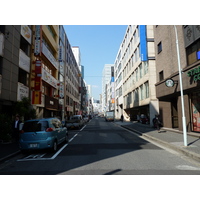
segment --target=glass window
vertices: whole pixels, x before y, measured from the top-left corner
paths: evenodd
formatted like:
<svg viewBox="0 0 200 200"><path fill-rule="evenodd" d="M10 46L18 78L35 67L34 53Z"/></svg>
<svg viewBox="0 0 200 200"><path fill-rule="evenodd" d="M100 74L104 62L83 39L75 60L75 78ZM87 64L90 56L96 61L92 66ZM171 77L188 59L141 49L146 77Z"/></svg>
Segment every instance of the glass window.
<svg viewBox="0 0 200 200"><path fill-rule="evenodd" d="M139 66L140 76L141 79L143 75L143 68L141 63Z"/></svg>
<svg viewBox="0 0 200 200"><path fill-rule="evenodd" d="M145 85L145 98L149 98L149 82L147 82L143 85Z"/></svg>
<svg viewBox="0 0 200 200"><path fill-rule="evenodd" d="M162 42L160 42L157 46L158 55L162 50Z"/></svg>
<svg viewBox="0 0 200 200"><path fill-rule="evenodd" d="M136 70L136 81L138 81L138 67Z"/></svg>
<svg viewBox="0 0 200 200"><path fill-rule="evenodd" d="M143 62L144 64L144 75L148 73L148 63L147 62Z"/></svg>
<svg viewBox="0 0 200 200"><path fill-rule="evenodd" d="M198 91L197 93L193 93L192 96L192 119L193 127L193 131L200 132L200 96Z"/></svg>
<svg viewBox="0 0 200 200"><path fill-rule="evenodd" d="M140 89L140 100L143 100L144 98L144 97L143 84L142 86L141 84Z"/></svg>
<svg viewBox="0 0 200 200"><path fill-rule="evenodd" d="M159 73L159 81L165 80L164 79L164 72L162 71L160 72Z"/></svg>
<svg viewBox="0 0 200 200"><path fill-rule="evenodd" d="M41 131L45 131L48 127L48 122L46 121L32 121L28 122L25 122L23 128L24 132L30 132Z"/></svg>

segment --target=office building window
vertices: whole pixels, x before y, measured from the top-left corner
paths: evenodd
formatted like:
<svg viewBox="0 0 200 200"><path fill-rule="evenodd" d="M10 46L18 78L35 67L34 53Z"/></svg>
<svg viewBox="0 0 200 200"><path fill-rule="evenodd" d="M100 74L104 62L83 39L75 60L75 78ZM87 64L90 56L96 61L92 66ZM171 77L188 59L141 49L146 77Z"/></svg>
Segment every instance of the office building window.
<svg viewBox="0 0 200 200"><path fill-rule="evenodd" d="M157 45L158 55L162 50L162 42L161 42Z"/></svg>
<svg viewBox="0 0 200 200"><path fill-rule="evenodd" d="M187 47L186 51L187 57L187 61L188 65L195 63L198 59L198 53L200 50L200 40L197 41L188 47Z"/></svg>
<svg viewBox="0 0 200 200"><path fill-rule="evenodd" d="M160 72L159 73L159 81L165 80L164 79L164 72L162 71Z"/></svg>
<svg viewBox="0 0 200 200"><path fill-rule="evenodd" d="M139 66L140 76L141 79L143 75L143 67L141 63Z"/></svg>
<svg viewBox="0 0 200 200"><path fill-rule="evenodd" d="M144 66L144 75L148 73L148 63L147 62L143 62Z"/></svg>
<svg viewBox="0 0 200 200"><path fill-rule="evenodd" d="M143 85L141 85L140 88L140 100L143 100L144 98L144 94Z"/></svg>
<svg viewBox="0 0 200 200"><path fill-rule="evenodd" d="M149 82L148 81L144 83L145 89L145 98L149 98Z"/></svg>

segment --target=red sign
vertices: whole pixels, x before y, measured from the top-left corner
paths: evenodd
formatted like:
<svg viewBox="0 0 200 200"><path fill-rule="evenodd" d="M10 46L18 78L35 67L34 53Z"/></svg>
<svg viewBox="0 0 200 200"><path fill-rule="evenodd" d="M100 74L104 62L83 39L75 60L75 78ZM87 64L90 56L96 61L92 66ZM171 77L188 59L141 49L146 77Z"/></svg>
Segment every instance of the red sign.
<svg viewBox="0 0 200 200"><path fill-rule="evenodd" d="M41 60L36 60L35 65L35 83L34 90L38 90L41 91L42 87L42 71Z"/></svg>
<svg viewBox="0 0 200 200"><path fill-rule="evenodd" d="M36 60L35 65L35 73L38 74L42 74L42 68L41 61L40 60Z"/></svg>

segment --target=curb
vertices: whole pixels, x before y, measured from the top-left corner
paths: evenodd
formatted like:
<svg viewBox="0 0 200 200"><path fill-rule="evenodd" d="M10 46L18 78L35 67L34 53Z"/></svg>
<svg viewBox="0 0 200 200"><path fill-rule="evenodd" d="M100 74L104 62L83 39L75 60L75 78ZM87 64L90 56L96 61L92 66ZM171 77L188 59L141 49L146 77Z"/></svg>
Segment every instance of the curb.
<svg viewBox="0 0 200 200"><path fill-rule="evenodd" d="M127 127L121 126L124 128L134 132L140 135L140 136L144 136L143 137L156 142L159 143L164 146L172 149L176 151L177 152L181 153L181 154L193 159L196 161L200 162L200 155L196 153L189 151L185 149L180 148L174 145L159 139L154 137L141 132L134 129L132 129Z"/></svg>

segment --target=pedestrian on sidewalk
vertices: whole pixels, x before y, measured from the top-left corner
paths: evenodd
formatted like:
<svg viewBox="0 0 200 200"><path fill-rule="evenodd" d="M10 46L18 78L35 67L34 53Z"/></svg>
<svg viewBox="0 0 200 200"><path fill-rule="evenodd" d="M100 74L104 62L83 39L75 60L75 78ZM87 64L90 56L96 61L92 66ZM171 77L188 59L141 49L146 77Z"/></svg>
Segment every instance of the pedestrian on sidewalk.
<svg viewBox="0 0 200 200"><path fill-rule="evenodd" d="M20 135L19 131L19 127L20 123L22 123L22 121L20 121L20 118L18 114L17 116L16 114L15 119L12 125L12 130L13 130L12 134L12 138L14 142L18 142L19 140L19 133Z"/></svg>
<svg viewBox="0 0 200 200"><path fill-rule="evenodd" d="M123 114L122 113L121 118L122 123L124 119Z"/></svg>
<svg viewBox="0 0 200 200"><path fill-rule="evenodd" d="M155 115L155 117L153 121L154 125L155 128L156 126L158 133L160 133L160 129L162 125L159 115Z"/></svg>

